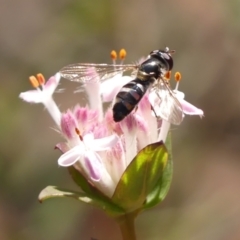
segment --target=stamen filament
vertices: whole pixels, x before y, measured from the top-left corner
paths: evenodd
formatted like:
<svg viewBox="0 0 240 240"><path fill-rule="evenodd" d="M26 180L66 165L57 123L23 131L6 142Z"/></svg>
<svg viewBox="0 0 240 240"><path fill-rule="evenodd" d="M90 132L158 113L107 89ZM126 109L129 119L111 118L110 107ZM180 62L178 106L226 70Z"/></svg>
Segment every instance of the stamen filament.
<svg viewBox="0 0 240 240"><path fill-rule="evenodd" d="M113 62L113 64L116 64L117 54L115 50L112 50L110 54L111 58Z"/></svg>

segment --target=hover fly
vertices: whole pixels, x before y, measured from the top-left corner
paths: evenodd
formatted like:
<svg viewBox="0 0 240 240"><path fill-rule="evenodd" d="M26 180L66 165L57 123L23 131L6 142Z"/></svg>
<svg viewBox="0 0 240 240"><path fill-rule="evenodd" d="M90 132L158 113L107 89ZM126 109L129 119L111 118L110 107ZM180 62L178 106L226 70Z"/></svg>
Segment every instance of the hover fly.
<svg viewBox="0 0 240 240"><path fill-rule="evenodd" d="M146 60L140 64L105 64L83 63L79 63L66 66L60 70L61 76L72 81L85 82L97 77L88 74L90 68L94 67L101 82L129 70L136 72L132 81L123 86L121 90L117 93L113 107L113 118L116 123L122 120L135 109L145 94L148 90L155 91L157 95L160 98L159 117L173 124L177 125L181 123L183 117L181 104L179 102L175 97L173 92L169 86L168 82L163 76L173 68L173 60L171 54L175 51L170 51L167 47L163 50L155 50L151 52Z"/></svg>

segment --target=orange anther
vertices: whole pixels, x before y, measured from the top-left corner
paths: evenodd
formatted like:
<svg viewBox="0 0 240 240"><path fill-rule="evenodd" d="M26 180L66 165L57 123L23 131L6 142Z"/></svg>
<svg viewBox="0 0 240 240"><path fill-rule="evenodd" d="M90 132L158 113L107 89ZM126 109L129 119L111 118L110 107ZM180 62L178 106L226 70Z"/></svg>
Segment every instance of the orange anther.
<svg viewBox="0 0 240 240"><path fill-rule="evenodd" d="M38 88L39 87L39 83L35 76L31 76L30 75L29 80L31 84L34 88Z"/></svg>
<svg viewBox="0 0 240 240"><path fill-rule="evenodd" d="M37 79L40 85L44 85L45 84L45 80L44 76L40 73L38 74L37 75Z"/></svg>
<svg viewBox="0 0 240 240"><path fill-rule="evenodd" d="M167 71L169 72L166 72L164 76L166 79L166 80L170 80L171 76L171 71Z"/></svg>
<svg viewBox="0 0 240 240"><path fill-rule="evenodd" d="M83 138L81 134L79 129L77 128L75 128L75 131L76 133L79 137L82 142L83 140Z"/></svg>
<svg viewBox="0 0 240 240"><path fill-rule="evenodd" d="M121 49L119 53L119 58L122 60L124 60L126 56L126 54L127 54L125 49Z"/></svg>
<svg viewBox="0 0 240 240"><path fill-rule="evenodd" d="M175 76L175 79L178 83L181 79L181 73L180 72L176 72L174 78Z"/></svg>
<svg viewBox="0 0 240 240"><path fill-rule="evenodd" d="M80 135L80 130L77 128L75 128L75 133L76 131L77 135Z"/></svg>
<svg viewBox="0 0 240 240"><path fill-rule="evenodd" d="M117 58L117 54L115 50L112 50L110 54L112 60L116 60Z"/></svg>

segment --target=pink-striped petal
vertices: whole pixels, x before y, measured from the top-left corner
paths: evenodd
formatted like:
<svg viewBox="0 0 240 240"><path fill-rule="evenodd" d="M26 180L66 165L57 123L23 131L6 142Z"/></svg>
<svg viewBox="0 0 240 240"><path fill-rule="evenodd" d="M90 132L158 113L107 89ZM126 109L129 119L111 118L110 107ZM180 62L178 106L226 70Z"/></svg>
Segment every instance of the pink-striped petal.
<svg viewBox="0 0 240 240"><path fill-rule="evenodd" d="M60 81L61 77L60 73L56 73L54 76L50 77L48 81L47 81L43 87L44 91L47 91L49 95L52 95L57 87Z"/></svg>
<svg viewBox="0 0 240 240"><path fill-rule="evenodd" d="M101 178L101 170L104 166L102 165L100 157L95 153L91 151L86 151L84 155L84 164L88 173L89 177L94 181L99 181Z"/></svg>
<svg viewBox="0 0 240 240"><path fill-rule="evenodd" d="M75 117L71 111L69 109L67 112L62 114L60 123L62 132L67 139L72 140L70 139L76 138L77 134L76 133L76 128L78 128L77 122Z"/></svg>
<svg viewBox="0 0 240 240"><path fill-rule="evenodd" d="M67 152L69 149L69 147L66 142L63 142L56 144L55 149L58 149L59 150L63 153Z"/></svg>
<svg viewBox="0 0 240 240"><path fill-rule="evenodd" d="M199 115L201 118L204 114L204 112L200 109L191 104L183 99L179 99L180 104L181 103L184 114L191 115Z"/></svg>

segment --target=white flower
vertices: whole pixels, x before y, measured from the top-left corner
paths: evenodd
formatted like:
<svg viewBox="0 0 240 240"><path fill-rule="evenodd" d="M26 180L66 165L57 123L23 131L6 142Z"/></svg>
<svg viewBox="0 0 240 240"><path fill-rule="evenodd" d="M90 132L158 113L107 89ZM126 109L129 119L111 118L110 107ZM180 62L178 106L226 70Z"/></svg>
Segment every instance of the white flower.
<svg viewBox="0 0 240 240"><path fill-rule="evenodd" d="M33 75L29 78L31 83L36 89L37 90L28 90L30 91L20 93L19 97L25 101L31 103L42 103L48 111L54 120L57 125L59 126L60 122L61 114L59 109L53 99L52 96L58 85L61 77L59 73L55 74L57 75L51 77L48 81L45 82L45 80L42 74L38 74L36 79Z"/></svg>
<svg viewBox="0 0 240 240"><path fill-rule="evenodd" d="M82 172L84 176L88 179L93 182L94 185L107 195L112 195L115 188L115 184L112 178L106 169L101 158L97 152L102 151L107 151L117 143L118 139L117 135L113 135L100 139L94 139L93 134L88 134L84 136L83 135L82 140L79 144L63 154L58 160L58 164L61 166L66 167L73 165Z"/></svg>
<svg viewBox="0 0 240 240"><path fill-rule="evenodd" d="M56 147L63 152L63 153L58 160L58 164L63 167L68 167L73 165L76 168L100 190L110 197L112 195L116 185L110 172L108 172L104 158L106 158L106 153L112 149L119 141L119 138L117 134L108 133L104 125L99 124L99 118L96 110L93 110L76 106L73 111L69 110L65 113L62 114L61 121L61 131L67 142L57 144Z"/></svg>
<svg viewBox="0 0 240 240"><path fill-rule="evenodd" d="M65 167L66 167L70 166L74 164L78 161L82 162L83 158L87 158L87 156L92 156L94 160L99 158L97 153L96 152L100 151L104 151L108 150L112 147L118 142L118 138L117 135L111 135L111 136L100 139L94 139L94 138L93 134L85 134L87 135L83 136L79 144L72 148L61 156L58 160L59 165Z"/></svg>

